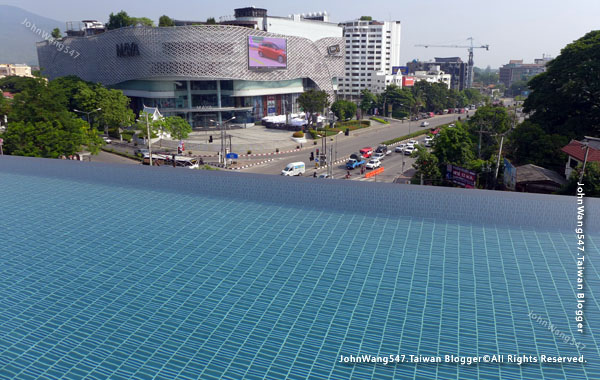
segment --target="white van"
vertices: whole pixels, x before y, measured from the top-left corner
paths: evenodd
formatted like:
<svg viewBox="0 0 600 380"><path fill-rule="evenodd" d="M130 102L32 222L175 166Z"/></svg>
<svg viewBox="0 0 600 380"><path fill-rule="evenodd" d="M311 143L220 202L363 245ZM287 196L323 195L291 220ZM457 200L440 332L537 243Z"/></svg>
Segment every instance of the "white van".
<svg viewBox="0 0 600 380"><path fill-rule="evenodd" d="M305 173L305 163L303 162L296 162L288 164L284 169L283 169L281 174L285 176L300 176Z"/></svg>

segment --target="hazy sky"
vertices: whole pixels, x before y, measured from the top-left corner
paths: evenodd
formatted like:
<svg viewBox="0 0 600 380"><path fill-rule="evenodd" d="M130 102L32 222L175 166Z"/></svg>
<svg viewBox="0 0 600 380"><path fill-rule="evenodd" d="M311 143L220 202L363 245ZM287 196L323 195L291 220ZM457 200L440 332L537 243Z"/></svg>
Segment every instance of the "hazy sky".
<svg viewBox="0 0 600 380"><path fill-rule="evenodd" d="M334 22L344 21L367 15L379 20L398 20L402 22L401 64L414 59L429 60L436 56L458 56L467 60L467 49L429 48L414 47L418 43L464 45L468 44L467 38L473 36L476 45L490 44L490 50L475 49L475 65L481 67L491 66L496 68L512 59L524 59L527 63L544 54L555 57L565 45L593 30L600 29L600 0L579 0L569 1L547 0L457 0L453 1L431 0L376 0L362 1L340 0L306 0L293 2L277 0L252 0L248 1L230 0L212 1L200 0L193 1L173 0L132 0L127 2L114 0L88 1L74 0L0 0L1 3L17 6L38 14L61 21L76 21L84 19L95 19L106 22L110 13L124 10L130 15L139 17L144 16L157 21L159 16L165 14L173 18L187 20L199 20L233 14L233 9L239 7L254 6L268 9L269 15L284 16L293 13L327 11Z"/></svg>

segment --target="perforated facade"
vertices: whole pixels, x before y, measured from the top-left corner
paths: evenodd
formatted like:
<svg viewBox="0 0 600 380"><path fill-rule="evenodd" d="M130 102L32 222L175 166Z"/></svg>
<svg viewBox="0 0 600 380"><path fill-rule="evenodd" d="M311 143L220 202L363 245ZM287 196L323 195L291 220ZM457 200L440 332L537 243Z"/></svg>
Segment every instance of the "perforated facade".
<svg viewBox="0 0 600 380"><path fill-rule="evenodd" d="M239 86L240 81L253 83L257 96L273 95L279 98L259 101L262 112L253 111L257 115L282 110L281 104L287 104L294 94L301 92L307 87L316 87L334 96L336 78L343 75L344 44L341 38L324 38L314 42L306 38L280 35L242 27L218 25L175 27L132 27L113 30L97 35L85 37L67 37L58 43L40 42L37 46L40 65L44 73L49 79L69 75L75 75L85 80L119 88L126 86L125 95L141 98L145 105L160 106L164 103L190 117L195 112L204 112L208 109L215 112L233 111L237 108L248 111L250 107L256 108L257 101L248 97L247 86ZM287 67L274 70L258 70L249 68L248 36L285 38L287 46ZM208 100L206 91L194 93L194 83L190 85L189 81L195 81L199 91L204 89L206 81L218 81L219 85L211 87L213 97ZM285 93L290 81L299 81L300 85L293 86L293 91ZM328 54L328 47L338 45L338 50L333 54ZM148 99L161 98L156 104L148 104ZM235 94L238 87L244 87L245 93ZM267 108L267 101L277 106ZM230 97L222 100L223 95Z"/></svg>

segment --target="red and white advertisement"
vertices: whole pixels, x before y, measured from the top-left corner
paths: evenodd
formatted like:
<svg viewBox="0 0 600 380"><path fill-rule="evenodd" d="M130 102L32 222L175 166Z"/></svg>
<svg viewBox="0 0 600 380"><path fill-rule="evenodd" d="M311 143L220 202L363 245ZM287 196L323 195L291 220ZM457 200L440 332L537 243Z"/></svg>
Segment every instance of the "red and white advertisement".
<svg viewBox="0 0 600 380"><path fill-rule="evenodd" d="M402 79L402 86L405 87L409 87L414 86L415 80L415 78L410 76L403 76Z"/></svg>

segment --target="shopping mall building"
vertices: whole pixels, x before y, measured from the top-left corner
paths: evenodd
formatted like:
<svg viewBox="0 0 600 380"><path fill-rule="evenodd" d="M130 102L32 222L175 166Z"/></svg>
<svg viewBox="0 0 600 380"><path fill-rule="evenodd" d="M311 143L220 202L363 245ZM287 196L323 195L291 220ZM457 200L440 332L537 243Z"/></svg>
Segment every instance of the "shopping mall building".
<svg viewBox="0 0 600 380"><path fill-rule="evenodd" d="M235 116L236 124L250 124L268 115L284 114L298 111L297 97L305 90L314 88L326 91L333 98L338 78L344 75L344 56L343 29L319 17L299 15L287 17L269 17L264 9L244 8L235 10L240 20L233 19L216 25L192 25L169 27L153 27L135 26L106 31L102 30L71 32L61 40L38 42L37 47L40 66L44 75L50 79L73 74L86 81L97 82L112 88L121 89L132 101L133 111L140 111L144 106L157 107L163 115L178 115L187 118L193 126L211 125L210 120L225 120ZM279 29L268 27L275 24Z"/></svg>

